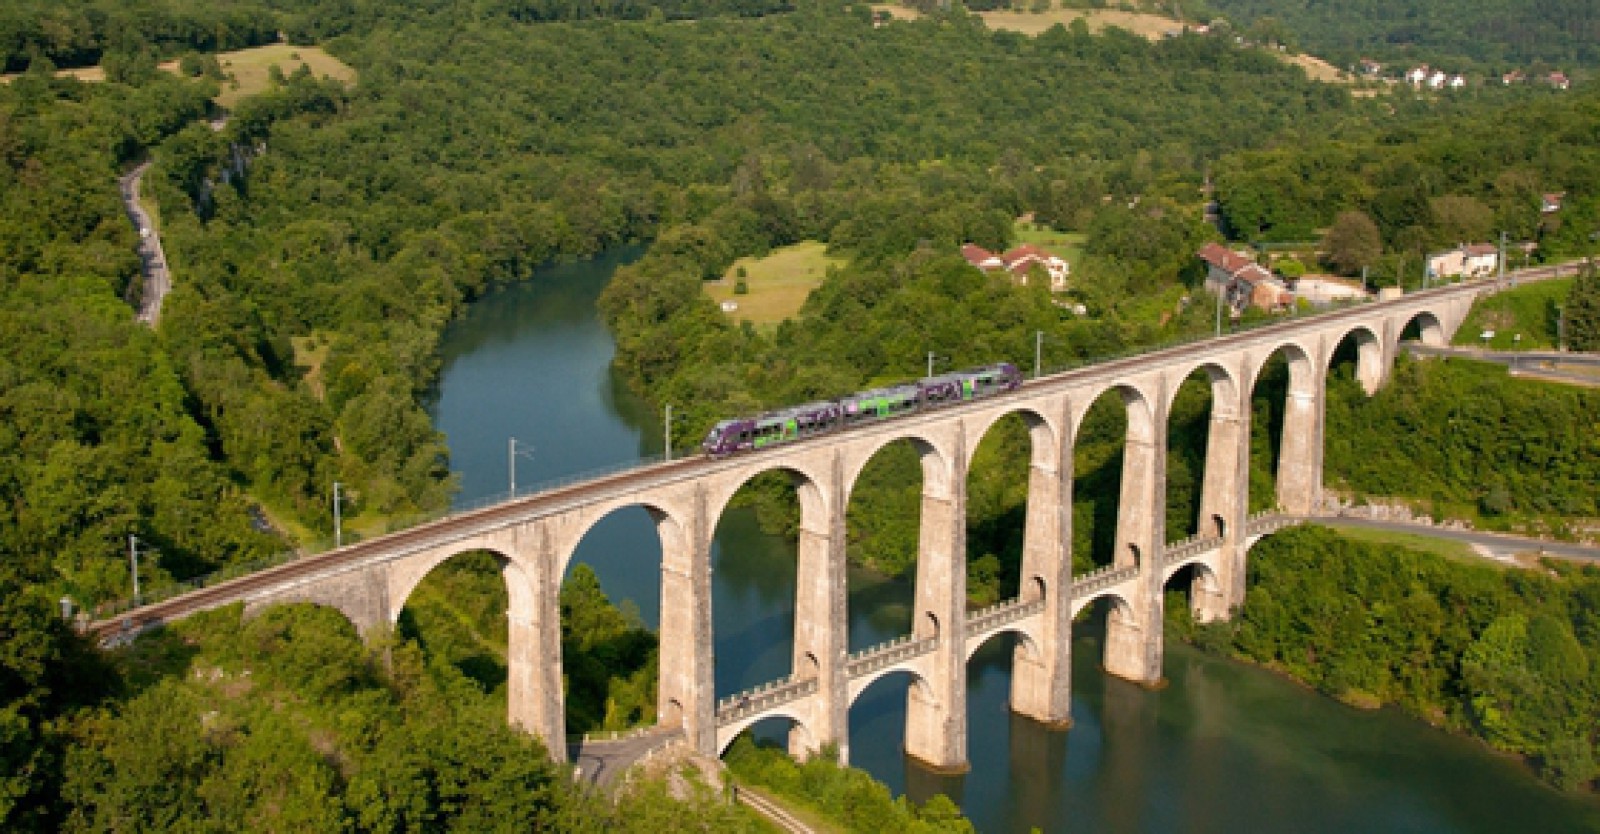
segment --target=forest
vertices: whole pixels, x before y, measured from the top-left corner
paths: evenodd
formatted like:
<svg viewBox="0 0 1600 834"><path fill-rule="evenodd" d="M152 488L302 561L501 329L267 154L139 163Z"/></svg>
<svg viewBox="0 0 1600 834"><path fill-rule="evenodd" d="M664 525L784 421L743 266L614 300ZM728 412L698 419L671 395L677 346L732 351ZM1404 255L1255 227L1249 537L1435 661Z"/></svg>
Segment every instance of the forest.
<svg viewBox="0 0 1600 834"><path fill-rule="evenodd" d="M1328 528L1308 526L1277 533L1251 549L1248 603L1233 622L1198 626L1176 625L1200 646L1267 666L1349 703L1369 707L1392 703L1423 720L1475 736L1497 748L1531 758L1547 781L1567 789L1588 787L1600 773L1600 569L1549 560L1533 570L1455 561L1442 556L1345 538ZM1184 620L1188 608L1179 602L1167 610Z"/></svg>
<svg viewBox="0 0 1600 834"><path fill-rule="evenodd" d="M1294 191L1246 200L1256 168L1362 170L1329 149L1371 155L1386 187L1427 169L1426 190L1393 198L1414 211L1383 227L1398 252L1448 219L1425 201L1527 169L1517 188L1567 188L1572 227L1540 230L1553 253L1576 241L1595 205L1592 172L1563 151L1594 131L1594 92L1446 105L1357 99L1258 52L1192 36L1152 44L1124 32L1058 28L1036 38L989 31L961 12L874 28L867 8L837 4L573 4L287 0L9 5L0 15L0 43L16 76L0 92L0 524L0 696L0 826L22 830L211 826L280 813L283 827L482 828L496 824L681 826L651 814L726 814L717 803L602 809L564 791L532 742L504 729L494 642L460 627L485 613L446 605L489 570L481 564L443 572L389 644L369 646L322 610L286 609L248 621L221 611L126 653L100 655L60 623L59 599L84 607L127 597L129 535L147 548L138 570L146 588L320 543L336 481L368 533L445 510L453 493L446 445L429 421L442 328L491 287L532 277L537 266L643 240L650 253L620 275L603 300L626 378L649 397L685 404L687 437L726 415L914 376L930 348L960 367L1006 358L1027 366L1039 331L1050 368L1208 332L1210 310L1189 300L1198 272L1191 252L1216 233L1201 222L1202 184L1212 169L1231 224L1309 232L1350 207L1384 218L1380 201L1347 204L1335 185L1307 211ZM578 574L567 582L573 730L648 722L654 639ZM727 325L699 288L738 257L809 238L845 258L797 319L768 334ZM271 40L280 30L294 43L320 42L360 73L354 87L297 73L221 114L215 78L181 78L156 69L157 59ZM1026 451L1024 427L1008 421L978 450L970 543L977 600L1014 594L1022 493L1007 473ZM980 276L954 254L961 242L1004 248L1022 214L1089 237L1072 296L1089 314L1064 312L1043 289ZM908 567L917 471L901 449L872 470L850 523L853 557L888 574ZM1079 457L1078 556L1085 564L1106 559L1123 417L1109 400L1092 411ZM116 179L140 160L177 285L154 332L133 321L139 265ZM1191 385L1175 409L1172 517L1194 517L1194 446L1206 422L1206 392ZM1449 140L1395 126L1469 117L1504 127L1531 115L1550 122L1558 141L1514 142L1489 127ZM782 486L761 484L747 492L771 525L786 524ZM53 76L52 68L100 62L116 69L103 84ZM1438 500L1492 509L1501 503L1447 481ZM1381 474L1350 467L1352 489L1383 490ZM1383 147L1433 152L1388 169ZM1593 505L1587 503L1504 508L1556 515ZM1435 419L1432 403L1393 419ZM1587 476L1581 459L1564 471L1574 485ZM1474 381L1448 376L1440 396ZM1533 477L1511 468L1507 490ZM1576 454L1552 436L1553 456Z"/></svg>

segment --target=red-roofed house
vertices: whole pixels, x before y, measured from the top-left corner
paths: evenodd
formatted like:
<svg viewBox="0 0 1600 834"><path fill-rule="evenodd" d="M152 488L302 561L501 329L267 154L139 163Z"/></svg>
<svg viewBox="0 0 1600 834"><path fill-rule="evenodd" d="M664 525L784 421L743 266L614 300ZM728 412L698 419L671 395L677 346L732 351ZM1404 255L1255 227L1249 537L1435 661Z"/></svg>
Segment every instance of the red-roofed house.
<svg viewBox="0 0 1600 834"><path fill-rule="evenodd" d="M1004 268L1005 266L1001 259L983 248L972 244L966 244L961 247L961 253L968 263L977 268L986 272L991 270Z"/></svg>
<svg viewBox="0 0 1600 834"><path fill-rule="evenodd" d="M1564 73L1558 72L1551 72L1546 79L1547 83L1556 89L1565 90L1570 87L1570 80Z"/></svg>
<svg viewBox="0 0 1600 834"><path fill-rule="evenodd" d="M1544 193L1542 196L1541 209L1542 213L1547 214L1558 212L1562 207L1565 192L1555 192L1553 193Z"/></svg>
<svg viewBox="0 0 1600 834"><path fill-rule="evenodd" d="M1034 266L1042 267L1049 277L1051 290L1057 292L1065 290L1070 269L1069 264L1063 259L1030 244L1026 244L1009 250L1000 257L1006 269L1012 273L1022 284L1026 284L1028 274Z"/></svg>
<svg viewBox="0 0 1600 834"><path fill-rule="evenodd" d="M1213 242L1207 244L1196 254L1208 264L1208 274L1205 285L1209 292L1222 295L1236 316L1250 306L1269 311L1281 310L1293 303L1294 296L1281 281L1268 270L1255 263L1247 256Z"/></svg>

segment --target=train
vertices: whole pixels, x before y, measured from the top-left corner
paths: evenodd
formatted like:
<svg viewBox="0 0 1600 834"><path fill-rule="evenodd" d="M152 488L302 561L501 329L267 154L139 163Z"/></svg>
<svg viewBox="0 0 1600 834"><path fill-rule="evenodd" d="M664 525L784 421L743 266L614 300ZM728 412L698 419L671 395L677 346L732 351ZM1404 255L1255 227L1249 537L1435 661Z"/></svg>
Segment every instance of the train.
<svg viewBox="0 0 1600 834"><path fill-rule="evenodd" d="M710 429L700 447L706 455L716 458L757 450L860 424L894 417L944 405L969 401L1015 390L1022 383L1022 375L1013 364L1001 362L973 369L928 377L912 382L860 392L833 400L818 401L760 414L754 417L723 420Z"/></svg>

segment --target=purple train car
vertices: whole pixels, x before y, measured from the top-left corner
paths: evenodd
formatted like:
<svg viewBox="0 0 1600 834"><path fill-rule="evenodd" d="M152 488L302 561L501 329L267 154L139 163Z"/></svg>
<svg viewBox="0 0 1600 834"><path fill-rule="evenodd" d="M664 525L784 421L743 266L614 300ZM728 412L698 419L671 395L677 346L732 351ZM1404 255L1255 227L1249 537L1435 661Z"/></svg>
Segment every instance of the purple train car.
<svg viewBox="0 0 1600 834"><path fill-rule="evenodd" d="M836 400L820 401L761 414L754 417L721 421L710 430L702 444L702 449L708 456L721 457L792 441L864 422L879 420L938 406L968 401L1014 390L1021 384L1022 377L1015 366L1008 363L999 363L975 369L928 377L916 382L859 392Z"/></svg>

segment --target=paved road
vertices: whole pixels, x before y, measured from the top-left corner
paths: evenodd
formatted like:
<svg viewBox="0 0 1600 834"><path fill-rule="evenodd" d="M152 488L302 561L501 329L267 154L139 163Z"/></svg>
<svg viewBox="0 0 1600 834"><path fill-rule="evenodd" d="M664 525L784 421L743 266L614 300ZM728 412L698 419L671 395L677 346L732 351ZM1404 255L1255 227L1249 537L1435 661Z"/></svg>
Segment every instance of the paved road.
<svg viewBox="0 0 1600 834"><path fill-rule="evenodd" d="M1459 357L1505 365L1511 374L1600 387L1600 354L1579 352L1527 351L1510 352L1466 347L1429 346L1408 342L1405 348L1413 355Z"/></svg>
<svg viewBox="0 0 1600 834"><path fill-rule="evenodd" d="M152 327L158 323L164 299L171 288L171 279L167 260L157 231L152 220L139 203L141 178L151 164L146 160L119 179L120 190L126 211L140 236L138 248L141 260L144 286L138 320Z"/></svg>
<svg viewBox="0 0 1600 834"><path fill-rule="evenodd" d="M1313 522L1335 527L1356 527L1374 529L1460 541L1469 544L1491 558L1505 560L1516 554L1533 552L1564 558L1600 562L1600 547L1543 540L1520 536L1471 530L1463 530L1440 526L1348 516L1321 516L1308 519Z"/></svg>
<svg viewBox="0 0 1600 834"><path fill-rule="evenodd" d="M609 786L629 767L655 749L683 740L682 730L654 730L614 740L581 740L568 743L569 760L578 768L580 779L602 787Z"/></svg>

